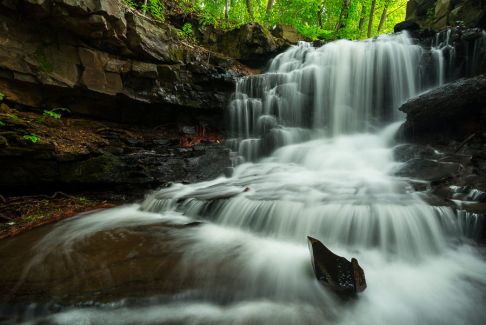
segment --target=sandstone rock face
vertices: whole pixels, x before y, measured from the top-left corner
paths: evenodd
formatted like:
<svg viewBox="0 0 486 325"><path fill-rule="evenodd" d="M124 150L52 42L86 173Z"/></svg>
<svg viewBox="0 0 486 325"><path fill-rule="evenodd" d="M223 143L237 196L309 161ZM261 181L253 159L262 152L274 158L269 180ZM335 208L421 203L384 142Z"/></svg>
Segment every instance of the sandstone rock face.
<svg viewBox="0 0 486 325"><path fill-rule="evenodd" d="M410 0L407 4L407 10L406 19L417 22L423 28L431 28L438 31L446 28L449 26L478 27L486 28L486 5L482 1L470 0L461 0L457 1L449 0Z"/></svg>
<svg viewBox="0 0 486 325"><path fill-rule="evenodd" d="M33 107L67 107L76 112L98 117L122 121L156 123L153 116L158 116L158 122L176 118L182 108L222 115L227 100L234 88L234 80L239 74L231 69L235 61L201 49L197 51L179 39L175 29L170 25L154 21L130 10L120 0L0 0L0 91L6 95L8 101Z"/></svg>

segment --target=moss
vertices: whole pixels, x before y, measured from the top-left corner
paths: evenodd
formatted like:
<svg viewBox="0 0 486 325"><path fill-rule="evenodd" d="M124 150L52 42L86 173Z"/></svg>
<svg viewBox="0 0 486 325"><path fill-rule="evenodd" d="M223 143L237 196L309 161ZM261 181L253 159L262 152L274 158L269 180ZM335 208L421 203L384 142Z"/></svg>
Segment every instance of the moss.
<svg viewBox="0 0 486 325"><path fill-rule="evenodd" d="M169 50L169 56L172 61L177 62L183 62L184 60L184 49L179 47L171 47Z"/></svg>
<svg viewBox="0 0 486 325"><path fill-rule="evenodd" d="M65 181L92 183L111 180L112 181L116 180L119 171L122 164L118 157L109 153L104 153L102 155L88 159L82 162L78 162L62 170L62 176Z"/></svg>
<svg viewBox="0 0 486 325"><path fill-rule="evenodd" d="M43 72L49 73L53 71L53 67L51 63L49 61L46 54L45 53L44 46L39 46L34 53L34 56L40 68Z"/></svg>
<svg viewBox="0 0 486 325"><path fill-rule="evenodd" d="M39 213L33 213L35 214L30 214L23 217L21 221L24 222L36 222L46 218L45 214Z"/></svg>

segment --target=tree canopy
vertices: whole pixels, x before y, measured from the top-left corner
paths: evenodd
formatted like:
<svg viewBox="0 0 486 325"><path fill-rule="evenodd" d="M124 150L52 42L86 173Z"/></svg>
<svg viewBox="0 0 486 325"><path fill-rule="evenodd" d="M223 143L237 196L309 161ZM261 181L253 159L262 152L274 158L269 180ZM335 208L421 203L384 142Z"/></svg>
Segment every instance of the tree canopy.
<svg viewBox="0 0 486 325"><path fill-rule="evenodd" d="M303 35L311 39L336 39L340 38L361 39L375 36L382 33L392 32L395 24L404 20L407 0L172 0L185 12L194 13L201 17L201 22L225 29L231 29L250 22L257 22L269 28L279 24L292 26ZM150 11L156 7L156 15L161 15L156 3L162 3L169 0L137 0L145 2L144 9ZM136 0L124 0L132 3Z"/></svg>
<svg viewBox="0 0 486 325"><path fill-rule="evenodd" d="M379 34L393 31L393 27L396 23L404 20L407 0L179 0L180 5L187 10L201 14L206 23L228 28L235 27L248 22L257 22L268 27L279 24L291 25L304 35L312 39L322 38L327 39L341 38L360 39L374 36Z"/></svg>

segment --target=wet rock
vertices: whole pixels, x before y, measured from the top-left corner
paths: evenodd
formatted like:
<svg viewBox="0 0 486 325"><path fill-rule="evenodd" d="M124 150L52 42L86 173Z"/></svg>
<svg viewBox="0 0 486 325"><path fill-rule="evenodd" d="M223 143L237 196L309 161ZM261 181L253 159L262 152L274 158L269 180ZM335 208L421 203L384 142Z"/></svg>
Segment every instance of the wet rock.
<svg viewBox="0 0 486 325"><path fill-rule="evenodd" d="M350 261L333 253L317 239L307 236L314 272L319 282L330 288L340 294L351 295L364 291L367 287L363 269L359 266L358 262L354 257Z"/></svg>
<svg viewBox="0 0 486 325"><path fill-rule="evenodd" d="M395 25L394 28L394 32L397 33L403 31L416 31L420 29L420 26L413 20L406 20L408 21L401 22Z"/></svg>
<svg viewBox="0 0 486 325"><path fill-rule="evenodd" d="M450 162L443 162L427 159L414 158L408 161L395 173L397 176L408 177L430 182L441 182L459 176L463 168L461 164Z"/></svg>
<svg viewBox="0 0 486 325"><path fill-rule="evenodd" d="M407 120L402 126L400 132L404 139L408 141L420 143L447 143L453 140L461 141L475 133L483 133L486 129L486 75L481 75L476 77L461 79L438 88L410 100L401 106L399 109L407 114Z"/></svg>
<svg viewBox="0 0 486 325"><path fill-rule="evenodd" d="M412 144L406 143L408 144L400 144L393 148L393 155L395 160L398 161L405 162L412 159L417 158L439 159L444 155L431 146L427 145L422 145Z"/></svg>

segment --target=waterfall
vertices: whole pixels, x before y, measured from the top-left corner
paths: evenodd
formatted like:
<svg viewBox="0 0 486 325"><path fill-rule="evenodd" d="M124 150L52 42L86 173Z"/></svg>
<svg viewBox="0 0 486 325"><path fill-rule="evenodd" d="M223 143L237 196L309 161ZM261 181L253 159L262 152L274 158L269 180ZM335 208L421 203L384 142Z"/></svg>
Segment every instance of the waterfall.
<svg viewBox="0 0 486 325"><path fill-rule="evenodd" d="M469 240L475 237L476 216L465 213L456 215L449 206L429 206L424 193L414 191L409 178L393 176L400 164L393 159L394 135L400 124L399 105L411 97L445 81L443 52L438 49L424 50L403 33L364 41L337 41L315 49L310 43L300 43L271 60L267 73L242 78L237 84L235 95L228 108L232 135L229 142L240 157L232 175L194 184L176 184L150 193L141 204L101 212L59 224L34 247L35 257L24 270L19 287L42 265L48 277L61 270L85 266L87 254L76 255L75 245L106 233L103 243L144 233L146 237L128 243L127 256L143 255L147 276L162 279L181 290L141 301L124 299L97 306L75 307L48 312L46 323L63 324L77 323L204 324L425 324L429 325L482 324L486 316L483 306L486 266L479 249ZM358 258L366 274L368 289L354 300L343 301L319 284L313 275L306 240L307 234L317 238L339 255ZM96 264L111 287L118 285L109 265ZM167 262L154 258L159 250L171 252L178 257ZM82 272L77 272L76 284L94 282ZM52 270L44 262L49 258L58 261ZM131 282L143 281L133 273ZM473 198L484 194L466 192ZM145 246L154 241L160 246Z"/></svg>
<svg viewBox="0 0 486 325"><path fill-rule="evenodd" d="M419 45L413 45L406 33L395 35L387 35L365 41L355 41L341 40L327 44L319 48L313 48L311 44L302 42L276 57L270 64L268 72L262 75L244 77L238 81L234 98L230 104L229 110L234 148L242 156L249 160L253 160L274 150L275 148L308 140L323 135L334 136L358 132L373 131L382 126L399 119L401 115L397 109L403 102L424 89L421 65L424 51ZM437 50L434 56L437 73L435 83L443 83L443 57Z"/></svg>
<svg viewBox="0 0 486 325"><path fill-rule="evenodd" d="M435 56L434 61L443 67L439 72L441 73L442 82L447 81L451 81L463 77L469 77L486 72L486 31L478 28L472 28L467 30L463 30L459 28L447 28L449 29L437 33L431 42L431 51Z"/></svg>

